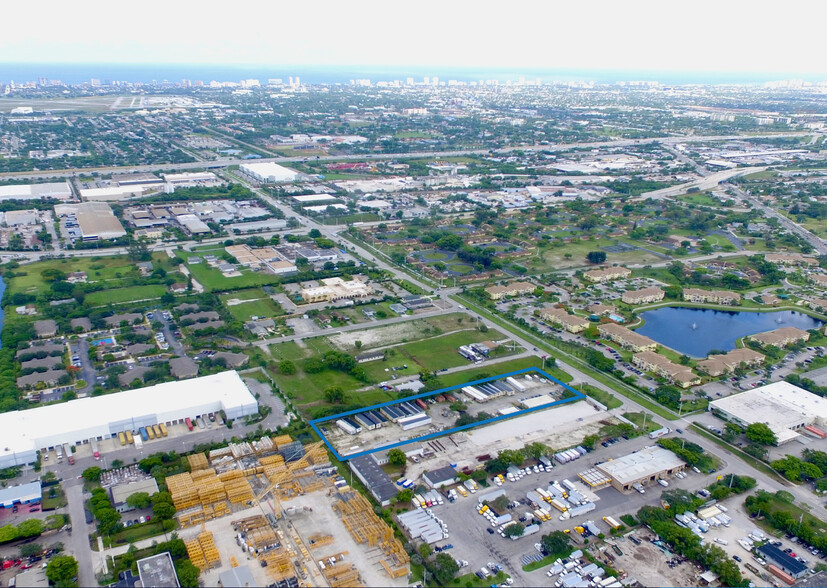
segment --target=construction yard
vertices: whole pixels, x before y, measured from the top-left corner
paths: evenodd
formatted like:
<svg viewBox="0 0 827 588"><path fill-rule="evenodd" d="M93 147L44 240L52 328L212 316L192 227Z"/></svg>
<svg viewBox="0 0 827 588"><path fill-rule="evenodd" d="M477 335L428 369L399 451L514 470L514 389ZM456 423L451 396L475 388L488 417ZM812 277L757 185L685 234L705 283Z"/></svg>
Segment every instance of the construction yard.
<svg viewBox="0 0 827 588"><path fill-rule="evenodd" d="M297 586L302 585L332 586L404 585L409 572L409 558L390 528L376 516L370 503L343 482L334 484L335 473L322 444L303 445L284 435L246 443L232 443L225 448L188 456L191 472L170 476L166 481L175 506L189 558L204 572L205 586L217 586L222 573L235 573L232 568L246 568L257 585Z"/></svg>

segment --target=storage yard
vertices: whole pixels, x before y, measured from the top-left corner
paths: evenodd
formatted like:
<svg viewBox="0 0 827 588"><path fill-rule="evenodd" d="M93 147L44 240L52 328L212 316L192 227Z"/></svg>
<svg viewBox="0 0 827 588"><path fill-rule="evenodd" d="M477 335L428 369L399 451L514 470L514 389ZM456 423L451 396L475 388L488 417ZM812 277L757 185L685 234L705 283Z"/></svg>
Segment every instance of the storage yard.
<svg viewBox="0 0 827 588"><path fill-rule="evenodd" d="M577 392L535 370L528 370L528 373L476 381L463 386L438 391L398 402L375 406L363 411L322 420L315 423L340 455L346 456L414 439L430 433L454 429L458 413L450 409L450 404L460 401L467 405L466 414L476 416L483 412L491 418L516 416L547 408L552 408L566 398L579 396Z"/></svg>
<svg viewBox="0 0 827 588"><path fill-rule="evenodd" d="M196 566L208 571L207 586L215 586L220 576L246 563L257 585L297 586L301 584L339 586L393 585L409 573L409 558L390 528L376 516L370 503L341 481L334 484L335 473L320 442L304 446L285 435L275 437L263 437L254 442L232 443L225 448L187 456L191 471L166 478L190 558Z"/></svg>

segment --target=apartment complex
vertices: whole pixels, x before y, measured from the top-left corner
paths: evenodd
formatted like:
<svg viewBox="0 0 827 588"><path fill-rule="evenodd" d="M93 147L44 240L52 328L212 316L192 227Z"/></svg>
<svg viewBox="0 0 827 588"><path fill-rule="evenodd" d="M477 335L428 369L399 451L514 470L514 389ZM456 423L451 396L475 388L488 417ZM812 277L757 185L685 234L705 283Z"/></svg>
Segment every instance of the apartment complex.
<svg viewBox="0 0 827 588"><path fill-rule="evenodd" d="M762 345L770 345L778 347L784 347L800 341L805 342L809 340L810 334L806 331L793 327L784 327L770 331L751 335L749 339L756 341Z"/></svg>
<svg viewBox="0 0 827 588"><path fill-rule="evenodd" d="M274 274L279 274L297 272L297 267L280 254L275 248L269 246L258 248L252 248L244 244L225 247L225 251L235 258L239 264L248 267L255 269L265 269Z"/></svg>
<svg viewBox="0 0 827 588"><path fill-rule="evenodd" d="M630 277L632 272L628 269L623 267L611 267L591 270L584 272L583 276L587 280L594 283L603 283L618 279L624 279Z"/></svg>
<svg viewBox="0 0 827 588"><path fill-rule="evenodd" d="M645 336L636 333L628 328L612 323L598 325L598 330L602 336L617 343L623 347L630 349L635 352L650 351L655 351L657 347L657 343L653 340Z"/></svg>
<svg viewBox="0 0 827 588"><path fill-rule="evenodd" d="M685 388L701 383L700 377L693 373L689 367L672 362L667 358L652 351L643 351L634 355L632 362L644 371L652 372L667 379L676 385Z"/></svg>
<svg viewBox="0 0 827 588"><path fill-rule="evenodd" d="M736 305L740 303L741 299L740 294L733 292L721 290L706 291L701 289L689 288L683 290L683 297L685 301L697 303L710 303L724 305Z"/></svg>
<svg viewBox="0 0 827 588"><path fill-rule="evenodd" d="M540 311L540 318L545 321L554 324L562 326L567 331L573 333L579 333L586 329L590 322L585 318L569 314L565 309L549 307L545 308Z"/></svg>
<svg viewBox="0 0 827 588"><path fill-rule="evenodd" d="M761 365L766 357L762 354L749 348L740 348L721 355L711 355L705 360L698 363L698 368L713 377L732 372L742 364L747 367L751 367Z"/></svg>
<svg viewBox="0 0 827 588"><path fill-rule="evenodd" d="M665 293L661 288L655 287L650 287L637 290L624 292L621 299L625 304L643 304L661 301L664 297Z"/></svg>
<svg viewBox="0 0 827 588"><path fill-rule="evenodd" d="M492 300L499 300L505 297L530 294L535 290L536 286L529 282L519 281L521 282L513 282L504 286L500 285L496 285L488 287L485 290Z"/></svg>

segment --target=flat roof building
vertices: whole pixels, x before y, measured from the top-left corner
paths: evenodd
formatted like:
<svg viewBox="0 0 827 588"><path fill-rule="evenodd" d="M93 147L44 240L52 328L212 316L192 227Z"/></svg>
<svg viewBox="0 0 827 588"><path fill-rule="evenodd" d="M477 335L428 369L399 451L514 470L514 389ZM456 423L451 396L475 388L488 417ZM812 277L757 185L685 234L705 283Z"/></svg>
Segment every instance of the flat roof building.
<svg viewBox="0 0 827 588"><path fill-rule="evenodd" d="M783 551L776 546L768 543L758 547L758 550L764 558L777 566L794 578L798 578L807 572L807 566Z"/></svg>
<svg viewBox="0 0 827 588"><path fill-rule="evenodd" d="M644 486L656 483L658 479L664 478L685 469L687 464L672 452L657 446L652 446L644 448L637 452L595 466L596 469L612 479L611 485L621 492L630 491L636 483Z"/></svg>
<svg viewBox="0 0 827 588"><path fill-rule="evenodd" d="M132 495L138 493L146 493L151 496L159 491L157 483L153 476L143 480L116 485L110 488L110 492L113 504L116 510L121 513L133 510L135 509L127 504L127 498Z"/></svg>
<svg viewBox="0 0 827 588"><path fill-rule="evenodd" d="M52 199L64 201L73 199L73 193L70 185L67 181L54 183L34 184L4 185L0 187L0 200L23 200Z"/></svg>
<svg viewBox="0 0 827 588"><path fill-rule="evenodd" d="M0 508L11 508L16 504L21 504L36 503L41 501L42 497L41 483L38 481L0 489Z"/></svg>
<svg viewBox="0 0 827 588"><path fill-rule="evenodd" d="M180 586L175 570L171 556L169 552L165 552L160 554L141 559L137 561L137 566L141 583L145 587L154 587L177 588Z"/></svg>
<svg viewBox="0 0 827 588"><path fill-rule="evenodd" d="M437 489L452 484L457 481L457 474L454 468L446 466L435 470L423 472L423 479L430 488Z"/></svg>
<svg viewBox="0 0 827 588"><path fill-rule="evenodd" d="M126 232L108 204L104 202L86 202L75 204L63 204L54 206L55 214L59 217L74 215L77 221L84 241L89 241L113 239L125 236Z"/></svg>
<svg viewBox="0 0 827 588"><path fill-rule="evenodd" d="M809 425L814 425L821 428L827 425L827 399L816 395L784 381L780 381L710 402L708 410L719 416L744 428L753 423L765 423L775 434L779 445L786 443L799 437L797 430Z"/></svg>
<svg viewBox="0 0 827 588"><path fill-rule="evenodd" d="M141 427L160 423L171 424L181 422L185 419L213 413L224 410L228 420L258 413L258 403L236 371L225 372L178 382L169 382L108 395L78 399L59 404L43 406L22 411L0 413L0 469L35 462L37 450L51 448L65 443L74 444L84 443L93 438L107 439L127 430L136 431Z"/></svg>
<svg viewBox="0 0 827 588"><path fill-rule="evenodd" d="M346 281L338 277L321 279L322 286L309 288L303 288L300 292L301 297L307 302L311 303L324 301L331 302L342 300L369 296L374 290L367 284L356 278Z"/></svg>
<svg viewBox="0 0 827 588"><path fill-rule="evenodd" d="M397 488L393 482L379 465L371 453L370 455L359 456L349 460L348 464L351 469L379 503L381 506L388 506L397 493Z"/></svg>
<svg viewBox="0 0 827 588"><path fill-rule="evenodd" d="M299 173L293 170L272 162L262 162L260 163L244 163L239 166L240 171L260 182L267 183L275 183L292 182L297 181L300 177Z"/></svg>

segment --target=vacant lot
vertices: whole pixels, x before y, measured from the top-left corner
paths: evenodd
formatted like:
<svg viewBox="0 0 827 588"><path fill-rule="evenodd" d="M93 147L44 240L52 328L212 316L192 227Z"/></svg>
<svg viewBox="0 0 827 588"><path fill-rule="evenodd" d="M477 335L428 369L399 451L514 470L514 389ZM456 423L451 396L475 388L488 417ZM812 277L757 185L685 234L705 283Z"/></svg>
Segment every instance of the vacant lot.
<svg viewBox="0 0 827 588"><path fill-rule="evenodd" d="M113 285L118 286L117 281L121 278L133 273L137 275L138 271L136 267L123 256L116 257L88 258L69 258L50 260L23 265L14 271L15 276L7 281L7 287L11 294L22 292L32 294L36 294L46 291L49 285L43 277L43 272L47 270L57 270L66 274L73 272L86 271L89 282L108 281L116 281Z"/></svg>
<svg viewBox="0 0 827 588"><path fill-rule="evenodd" d="M104 305L110 303L120 303L160 298L166 292L166 288L162 285L143 285L109 290L105 290L91 293L86 296L86 302L92 305Z"/></svg>

